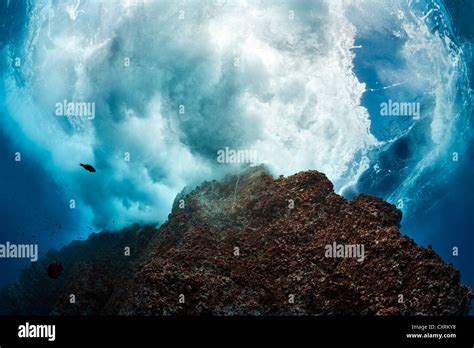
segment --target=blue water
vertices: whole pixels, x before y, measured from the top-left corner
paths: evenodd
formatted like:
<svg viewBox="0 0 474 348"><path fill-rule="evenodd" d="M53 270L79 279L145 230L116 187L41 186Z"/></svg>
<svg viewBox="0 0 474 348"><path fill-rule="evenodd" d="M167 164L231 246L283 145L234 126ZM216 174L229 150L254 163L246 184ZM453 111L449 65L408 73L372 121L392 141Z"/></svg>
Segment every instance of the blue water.
<svg viewBox="0 0 474 348"><path fill-rule="evenodd" d="M474 4L470 1L446 1L442 13L445 18L451 22L449 34L458 47L462 48L466 66L465 78L459 86L457 95L463 115L456 126L460 134L448 147L444 156L434 163L428 174L419 179L413 190L415 197L414 202L410 202L408 207L402 208L404 214L401 231L423 246L431 245L436 252L445 260L453 264L461 271L462 281L473 287L474 281L474 255L472 251L474 244L473 228L474 224L473 206L474 200L474 145L472 134L473 111L470 89L474 80L472 48L474 36L474 24L471 19L474 12ZM399 138L383 152L374 154L374 162L381 170L377 174L371 167L360 179L356 190L347 193L350 197L359 192L366 192L391 200L394 205L399 201L391 194L403 182L430 147L429 130L429 120L423 120L415 124L405 136ZM410 94L401 86L382 90L376 69L379 64L395 66L394 69L401 69L398 61L390 59L392 52L397 52L404 43L403 38L374 35L357 39L356 44L364 47L356 52L355 69L358 77L375 91L366 92L362 102L372 115L378 114L380 103L390 98L397 99L397 94ZM372 117L372 133L376 134L378 139L389 139L396 131L396 127L404 128L410 126L410 120L390 120ZM452 161L452 152L460 150L459 161ZM453 256L453 247L459 248L459 256ZM433 35L444 35L436 30ZM376 55L377 64L373 64ZM416 100L416 96L410 100Z"/></svg>

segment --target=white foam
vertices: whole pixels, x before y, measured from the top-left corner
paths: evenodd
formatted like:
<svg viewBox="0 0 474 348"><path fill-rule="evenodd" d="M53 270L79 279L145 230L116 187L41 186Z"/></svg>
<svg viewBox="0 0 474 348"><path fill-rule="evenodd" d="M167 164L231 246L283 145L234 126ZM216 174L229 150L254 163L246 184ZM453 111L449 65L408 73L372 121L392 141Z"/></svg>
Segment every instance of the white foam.
<svg viewBox="0 0 474 348"><path fill-rule="evenodd" d="M27 109L36 117L27 117L11 110L29 138L51 153L56 166L64 169L61 178L77 186L77 193L83 195L91 181L83 181L73 163L98 161L105 171L100 200L88 197L84 200L96 209L96 223L104 225L115 216L122 216L122 224L138 221L149 222L165 218L176 193L186 184L219 175L220 169L205 146L222 148L233 144L257 150L259 156L277 174L291 174L300 170L316 169L327 174L340 191L353 184L368 166L367 152L379 144L371 133L368 111L359 104L366 87L353 74L353 52L356 30L345 14L350 2L337 0L313 2L289 1L267 4L257 1L210 2L130 1L124 2L64 1L45 4L35 3L24 47L26 88L12 87L12 94L30 94L32 99ZM95 101L99 113L94 121L70 119L68 124L52 116L51 106L66 97ZM413 39L404 52L407 56L426 41ZM128 167L119 157L126 151L131 151L133 167ZM433 140L442 137L438 124L446 120L433 121ZM180 103L186 104L187 118L179 118L177 108ZM125 57L131 58L131 67L125 68L122 63ZM375 16L376 6L368 15Z"/></svg>

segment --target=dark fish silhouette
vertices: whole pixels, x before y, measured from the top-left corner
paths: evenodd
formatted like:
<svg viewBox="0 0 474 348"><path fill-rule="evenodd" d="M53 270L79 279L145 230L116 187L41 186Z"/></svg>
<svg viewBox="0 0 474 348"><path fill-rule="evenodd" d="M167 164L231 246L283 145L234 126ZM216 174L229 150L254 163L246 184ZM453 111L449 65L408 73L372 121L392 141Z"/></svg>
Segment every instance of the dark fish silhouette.
<svg viewBox="0 0 474 348"><path fill-rule="evenodd" d="M90 172L96 172L96 170L93 166L88 164L84 164L80 163L80 167L81 166L85 169Z"/></svg>
<svg viewBox="0 0 474 348"><path fill-rule="evenodd" d="M63 263L56 262L54 263L49 264L47 271L49 277L53 279L57 279L63 270L64 268L62 264Z"/></svg>

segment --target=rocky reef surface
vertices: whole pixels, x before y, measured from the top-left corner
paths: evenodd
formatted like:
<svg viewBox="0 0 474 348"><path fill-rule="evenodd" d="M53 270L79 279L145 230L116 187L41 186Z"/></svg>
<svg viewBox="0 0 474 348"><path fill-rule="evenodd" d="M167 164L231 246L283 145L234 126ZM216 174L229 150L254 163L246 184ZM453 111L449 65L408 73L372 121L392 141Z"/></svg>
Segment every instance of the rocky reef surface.
<svg viewBox="0 0 474 348"><path fill-rule="evenodd" d="M336 194L330 181L321 172L309 171L275 179L262 167L253 167L238 175L229 176L220 182L205 182L190 192L178 195L168 221L159 228L134 225L118 233L103 232L91 235L85 242L75 242L59 251L50 251L45 258L25 270L20 280L4 289L0 295L1 314L106 315L467 315L473 294L471 290L460 282L460 273L451 265L446 263L431 249L417 246L412 239L400 233L401 212L391 205L375 197L361 195L349 201ZM60 263L64 269L57 279L48 278L48 265Z"/></svg>

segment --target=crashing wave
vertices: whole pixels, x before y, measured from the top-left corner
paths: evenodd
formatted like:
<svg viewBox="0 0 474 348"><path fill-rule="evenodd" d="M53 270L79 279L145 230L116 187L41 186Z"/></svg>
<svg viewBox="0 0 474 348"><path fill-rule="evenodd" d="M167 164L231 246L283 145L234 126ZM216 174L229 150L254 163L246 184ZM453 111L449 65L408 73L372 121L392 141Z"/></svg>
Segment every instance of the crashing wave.
<svg viewBox="0 0 474 348"><path fill-rule="evenodd" d="M226 148L252 150L277 175L313 169L326 173L339 192L345 192L376 167L377 180L382 180L387 171L380 162L379 156L400 139L419 131L429 135L429 139L418 145L417 154L408 167L400 165L400 176L390 192L383 192L389 201L412 200L425 174L444 161L443 155L457 140L452 135L466 116L458 103L466 71L462 48L456 44L450 25L449 15L438 1L309 1L289 1L266 3L262 1L123 1L119 3L77 0L56 2L37 1L30 3L29 17L22 40L8 47L9 60L21 55L21 69L13 65L5 72L6 104L10 116L0 121L5 128L20 127L25 138L39 146L35 151L48 151L56 179L70 195L79 197L93 209L95 226L108 227L114 218L118 227L135 222L151 223L165 220L175 196L185 186L210 178L223 176L229 169L216 161L218 151ZM400 64L392 69L376 60L378 77L382 89L402 99L417 96L423 100L423 117L418 121L409 120L395 126L380 123L363 102L363 96L371 92L356 71L357 54L365 48L356 44L359 39L372 34L375 28L402 43L393 55ZM77 117L55 117L54 106L64 100L94 103L96 115L93 120ZM83 176L76 163L83 161L98 164L100 175L92 179ZM130 162L123 160L125 154L129 154Z"/></svg>

